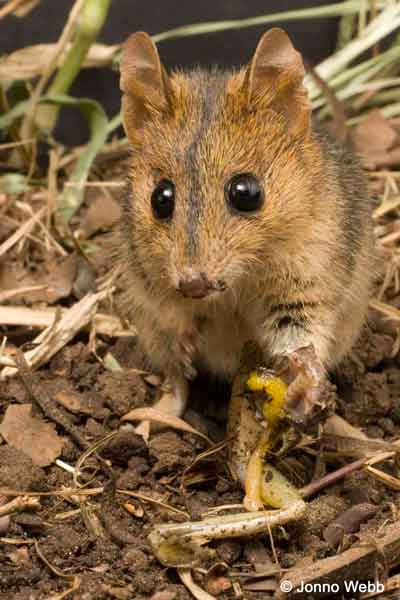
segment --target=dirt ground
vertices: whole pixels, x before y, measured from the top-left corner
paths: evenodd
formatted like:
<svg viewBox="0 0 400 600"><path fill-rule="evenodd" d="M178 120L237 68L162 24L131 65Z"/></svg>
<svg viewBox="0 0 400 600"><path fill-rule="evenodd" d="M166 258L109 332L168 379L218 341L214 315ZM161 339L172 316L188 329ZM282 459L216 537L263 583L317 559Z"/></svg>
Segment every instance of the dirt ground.
<svg viewBox="0 0 400 600"><path fill-rule="evenodd" d="M20 445L0 430L0 507L29 491L39 504L31 510L18 510L9 518L0 516L0 600L36 600L61 598L72 587L68 597L78 600L127 599L184 600L192 597L175 570L161 566L153 555L147 538L155 524L199 519L214 507L241 504L244 493L227 468L227 447L195 463L195 459L208 445L199 436L173 429L152 432L148 446L129 424L98 451L99 459L92 454L85 458L79 482L92 494L80 497L67 491L76 488L71 469L86 451L78 441L83 439L89 447L120 427L120 418L134 408L151 403L160 382L157 376L136 371L134 337L91 336L83 330L35 373L34 381L17 375L0 383L0 423L11 406L32 405L32 416L43 425L51 425L48 446L54 450L54 458L45 461L38 437L23 437L30 425L17 422ZM215 554L192 571L194 581L211 596L222 598L269 599L276 592L281 574L294 567L304 567L352 548L379 543L381 532L397 521L398 467L395 460L378 464L380 471L389 476L386 481L361 468L308 498L308 511L300 521L251 538L221 540L209 544ZM370 322L352 356L332 378L338 389L338 414L372 438L389 442L400 438L400 376L396 321L384 317L383 313L371 309ZM3 290L42 285L51 275L52 289L29 291L3 303L19 307L72 306L80 296L76 285L79 268L71 276L70 256L61 256L37 243L38 229L7 254L7 270L2 264L1 281ZM114 200L119 192L97 189L88 191L86 204L73 226L80 229L96 277L108 272L107 234L119 211ZM296 447L274 463L298 489L356 459L343 452L326 452L318 442ZM204 378L193 383L192 401L184 419L217 443L224 439L229 385L213 384ZM387 562L384 551L356 572L361 579L382 578L395 574L400 558ZM26 324L3 326L10 348L28 350L39 329ZM341 533L334 544L326 529L350 507L361 507L366 511L351 531ZM2 211L9 218L0 223L0 243L10 236L19 208L3 197ZM400 302L395 285L388 285L383 300L395 308ZM106 358L111 355L123 370L111 370ZM42 411L45 402L57 407L58 413ZM34 210L41 208L43 196L33 200ZM103 301L101 311L109 311L109 302Z"/></svg>

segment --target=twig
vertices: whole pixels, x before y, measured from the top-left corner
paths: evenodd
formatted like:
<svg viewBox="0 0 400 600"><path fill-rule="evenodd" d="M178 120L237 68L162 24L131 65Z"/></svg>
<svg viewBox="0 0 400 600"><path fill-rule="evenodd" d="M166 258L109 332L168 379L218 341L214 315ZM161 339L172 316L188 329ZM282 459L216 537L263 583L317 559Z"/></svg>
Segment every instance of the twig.
<svg viewBox="0 0 400 600"><path fill-rule="evenodd" d="M7 325L31 327L37 329L43 329L52 326L57 312L57 309L63 317L68 311L68 309L57 307L49 307L42 309L37 309L21 306L0 306L0 325ZM113 337L128 337L135 336L136 332L133 328L129 329L124 328L122 322L115 316L102 313L97 313L93 319L97 334ZM7 295L7 290L1 293ZM4 300L2 295L0 300Z"/></svg>
<svg viewBox="0 0 400 600"><path fill-rule="evenodd" d="M29 286L7 290L0 292L0 304L3 302L22 295L23 296L30 293L35 292L42 291L47 289L47 285L33 285Z"/></svg>
<svg viewBox="0 0 400 600"><path fill-rule="evenodd" d="M0 505L0 517L1 517L15 513L25 512L26 510L31 511L38 510L42 507L38 499L39 498L34 498L27 495L23 495L18 497L11 501L6 504Z"/></svg>
<svg viewBox="0 0 400 600"><path fill-rule="evenodd" d="M103 291L95 294L88 294L64 313L59 320L57 311L55 315L54 325L41 333L34 341L36 345L33 349L26 352L25 359L30 366L38 366L43 364L53 356L71 340L78 332L89 324L96 314L99 302L107 296L107 292ZM0 374L0 378L10 377L16 375L17 369L10 367L5 367ZM48 337L51 332L51 339ZM0 307L1 314L2 307Z"/></svg>
<svg viewBox="0 0 400 600"><path fill-rule="evenodd" d="M343 142L347 139L348 131L346 124L346 120L347 118L345 109L343 103L338 98L333 90L311 65L306 62L306 68L322 92L325 96L330 107L334 122L335 128L335 136L341 141Z"/></svg>
<svg viewBox="0 0 400 600"><path fill-rule="evenodd" d="M337 584L338 590L342 589L345 581L359 582L369 579L374 570L370 567L376 561L384 559L386 568L391 569L400 563L400 525L396 523L383 530L383 537L374 538L372 544L357 545L338 555L316 561L311 565L290 569L284 573L283 579L291 583L291 593L295 598L297 588L310 584L316 589L316 585L322 581L330 589L333 583ZM279 592L273 597L279 600L287 597L284 592Z"/></svg>
<svg viewBox="0 0 400 600"><path fill-rule="evenodd" d="M64 592L51 597L51 600L61 600L72 593L78 590L80 586L80 579L75 575L68 575L63 572L49 562L42 552L37 541L35 541L35 548L37 553L39 557L47 566L52 572L54 574L66 580L72 584L70 588Z"/></svg>
<svg viewBox="0 0 400 600"><path fill-rule="evenodd" d="M2 19L6 16L11 13L26 1L27 0L11 0L1 9L0 10L0 19Z"/></svg>
<svg viewBox="0 0 400 600"><path fill-rule="evenodd" d="M210 595L199 586L195 583L192 577L190 569L184 568L178 568L178 574L182 582L191 593L196 600L216 600L215 596Z"/></svg>
<svg viewBox="0 0 400 600"><path fill-rule="evenodd" d="M147 502L157 505L165 509L185 517L185 518L189 519L189 515L188 513L166 503L141 493L128 490L122 490L118 489L117 493L129 496Z"/></svg>
<svg viewBox="0 0 400 600"><path fill-rule="evenodd" d="M0 257L10 250L18 241L33 229L33 228L44 214L46 210L46 207L43 207L27 221L21 225L17 231L13 234L4 242L0 246Z"/></svg>
<svg viewBox="0 0 400 600"><path fill-rule="evenodd" d="M42 386L36 375L32 371L29 366L24 355L21 351L17 351L15 360L18 368L19 376L25 388L33 400L42 410L46 417L50 419L62 427L73 439L81 448L85 449L90 446L89 442L82 436L78 428L73 424L69 418L56 404L50 396L44 386Z"/></svg>
<svg viewBox="0 0 400 600"><path fill-rule="evenodd" d="M16 141L8 143L0 144L0 151L2 151L10 149L21 146L27 145L35 142L35 138L31 138L24 140Z"/></svg>
<svg viewBox="0 0 400 600"><path fill-rule="evenodd" d="M300 519L304 513L306 505L301 499L284 508L277 510L269 510L214 517L201 521L190 522L181 524L159 525L150 533L149 538L153 551L160 562L166 566L185 567L193 565L202 552L199 543L206 540L221 539L229 537L239 537L263 532L270 527L281 525Z"/></svg>
<svg viewBox="0 0 400 600"><path fill-rule="evenodd" d="M322 489L336 482L363 467L368 458L364 457L353 462L325 476L318 480L314 481L300 489L300 493L303 498L306 498L313 495L318 492Z"/></svg>

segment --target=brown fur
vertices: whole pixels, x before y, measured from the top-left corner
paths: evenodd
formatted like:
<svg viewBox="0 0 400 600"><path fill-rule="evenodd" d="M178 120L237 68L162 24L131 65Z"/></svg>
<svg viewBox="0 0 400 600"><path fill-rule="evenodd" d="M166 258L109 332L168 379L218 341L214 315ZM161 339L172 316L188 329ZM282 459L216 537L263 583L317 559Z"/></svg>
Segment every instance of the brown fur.
<svg viewBox="0 0 400 600"><path fill-rule="evenodd" d="M124 201L120 232L119 262L123 265L126 295L125 304L137 329L143 347L153 367L174 378L181 377L186 359L218 375L234 376L244 342L255 340L269 357L312 342L325 367L334 367L352 347L365 318L370 288L372 247L370 210L364 176L353 154L310 125L308 104L302 83L302 64L291 45L281 49L282 35L274 34L279 43L278 54L284 52L290 64L278 73L268 52L275 39L272 34L266 42L264 37L249 68L233 72L195 70L168 75L156 65L155 70L159 97L155 104L144 83L139 92L140 66L121 63L125 126L133 147L129 167L129 189ZM265 189L265 202L260 212L247 216L232 213L224 197L224 185L235 174L248 172L257 176ZM197 300L185 298L175 289L181 273L188 266L212 279L224 279L228 289ZM156 183L164 177L174 181L176 188L176 208L171 222L156 221L149 202ZM137 50L127 47L126 54L134 63ZM140 124L134 121L134 110L140 115ZM187 352L188 331L192 339Z"/></svg>

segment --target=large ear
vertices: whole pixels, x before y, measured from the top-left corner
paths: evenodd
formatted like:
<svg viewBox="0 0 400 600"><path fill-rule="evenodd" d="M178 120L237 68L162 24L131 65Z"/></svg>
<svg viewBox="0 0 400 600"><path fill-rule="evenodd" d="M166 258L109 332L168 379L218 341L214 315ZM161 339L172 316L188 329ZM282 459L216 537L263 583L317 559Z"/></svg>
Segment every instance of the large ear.
<svg viewBox="0 0 400 600"><path fill-rule="evenodd" d="M122 114L124 127L129 140L133 143L138 143L140 139L140 131L145 120L158 113L167 112L170 107L172 93L168 76L162 65L155 45L148 34L144 32L136 32L130 36L124 46L120 64L120 87L123 93L122 102Z"/></svg>
<svg viewBox="0 0 400 600"><path fill-rule="evenodd" d="M267 107L284 116L290 131L293 135L306 134L310 124L310 106L307 91L303 84L305 70L300 53L296 51L287 35L282 29L274 28L267 32L261 37L252 60L246 72L245 83L247 94L247 100L250 107L262 106Z"/></svg>

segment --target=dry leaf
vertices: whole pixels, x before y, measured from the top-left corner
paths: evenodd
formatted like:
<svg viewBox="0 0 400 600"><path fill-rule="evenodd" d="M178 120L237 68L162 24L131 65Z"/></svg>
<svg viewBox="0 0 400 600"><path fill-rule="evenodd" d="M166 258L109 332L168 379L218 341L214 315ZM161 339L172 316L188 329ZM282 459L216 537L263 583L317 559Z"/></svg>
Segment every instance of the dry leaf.
<svg viewBox="0 0 400 600"><path fill-rule="evenodd" d="M9 514L4 516L0 516L0 535L2 535L6 533L10 525L10 518ZM6 499L4 496L0 496L0 506L4 505L6 503Z"/></svg>
<svg viewBox="0 0 400 600"><path fill-rule="evenodd" d="M367 503L362 503L353 506L339 515L339 516L324 529L323 534L323 538L333 547L339 545L342 541L345 534L352 533L359 531L361 523L369 519L376 514L379 509L378 506Z"/></svg>
<svg viewBox="0 0 400 600"><path fill-rule="evenodd" d="M369 167L374 168L377 166L384 166L387 159L389 165L392 160L390 149L395 145L397 137L396 131L383 116L379 109L373 109L368 116L355 127L352 133L352 140L355 148L362 156L365 162Z"/></svg>
<svg viewBox="0 0 400 600"><path fill-rule="evenodd" d="M8 558L15 564L21 566L25 565L29 565L32 563L31 562L28 549L26 547L22 547L20 548L19 548L14 551L7 554Z"/></svg>
<svg viewBox="0 0 400 600"><path fill-rule="evenodd" d="M102 588L111 598L115 598L117 600L130 600L132 597L132 590L130 586L120 587L113 586L106 584L102 584Z"/></svg>
<svg viewBox="0 0 400 600"><path fill-rule="evenodd" d="M183 420L179 418L150 407L140 408L134 409L121 418L122 421L150 421L164 424L164 425L202 437L205 440L211 445L211 442L207 436L195 429Z"/></svg>
<svg viewBox="0 0 400 600"><path fill-rule="evenodd" d="M9 290L20 291L18 295L20 301L22 300L27 304L31 304L37 302L43 302L47 304L52 304L60 299L68 297L71 293L77 270L77 261L76 256L72 254L60 260L53 258L49 259L45 264L40 264L33 274L21 261L15 262L11 266L4 264L0 266L0 286L5 292ZM26 288L25 294L22 290Z"/></svg>
<svg viewBox="0 0 400 600"><path fill-rule="evenodd" d="M226 577L222 575L213 575L208 578L206 585L206 589L211 595L218 596L227 591L232 587L231 581Z"/></svg>
<svg viewBox="0 0 400 600"><path fill-rule="evenodd" d="M130 514L136 517L137 518L143 518L144 514L144 510L142 506L136 506L131 503L127 502L123 504L123 506L127 511Z"/></svg>
<svg viewBox="0 0 400 600"><path fill-rule="evenodd" d="M0 59L0 81L9 81L30 79L39 76L47 69L58 44L38 44L28 47L22 48ZM95 44L90 47L88 54L82 66L83 68L98 67L109 64L115 53L119 50L119 45L109 46L102 44ZM60 58L60 64L64 59L65 54L72 45L68 44L65 51Z"/></svg>
<svg viewBox="0 0 400 600"><path fill-rule="evenodd" d="M87 408L86 410L81 396L77 393L71 390L61 390L54 395L54 399L65 408L69 411L76 414L81 413L88 413Z"/></svg>
<svg viewBox="0 0 400 600"><path fill-rule="evenodd" d="M81 227L84 237L90 237L99 230L108 230L119 220L121 213L120 206L110 195L98 194L91 202L88 210L81 223Z"/></svg>
<svg viewBox="0 0 400 600"><path fill-rule="evenodd" d="M57 435L55 429L55 425L31 416L32 404L25 404L23 405L10 405L7 409L3 420L0 426L0 432L8 444L20 450L29 456L35 465L40 466L49 466L60 454L65 441Z"/></svg>
<svg viewBox="0 0 400 600"><path fill-rule="evenodd" d="M344 419L338 415L334 414L326 419L324 426L324 433L337 436L346 437L350 437L356 439L367 440L368 438L366 434L359 429L355 427L349 423Z"/></svg>
<svg viewBox="0 0 400 600"><path fill-rule="evenodd" d="M187 588L191 593L196 600L216 600L215 596L210 595L196 584L193 579L191 573L190 569L182 568L178 568L178 574L182 582Z"/></svg>
<svg viewBox="0 0 400 600"><path fill-rule="evenodd" d="M389 124L378 108L370 111L367 117L356 126L353 132L353 142L357 151L368 154L369 152L386 151L392 147L397 137L396 132Z"/></svg>

